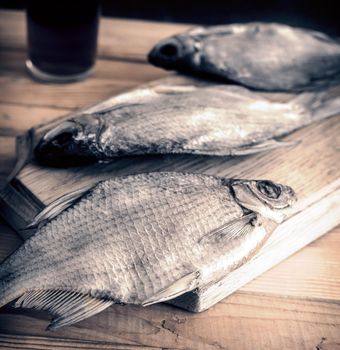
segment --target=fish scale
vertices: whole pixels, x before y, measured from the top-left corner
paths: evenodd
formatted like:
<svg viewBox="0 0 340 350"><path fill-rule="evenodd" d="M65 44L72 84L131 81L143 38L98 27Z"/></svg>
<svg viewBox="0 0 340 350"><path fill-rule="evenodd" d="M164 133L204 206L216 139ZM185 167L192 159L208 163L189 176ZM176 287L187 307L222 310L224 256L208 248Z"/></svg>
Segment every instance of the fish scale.
<svg viewBox="0 0 340 350"><path fill-rule="evenodd" d="M223 179L206 175L173 173L152 173L113 178L102 182L90 189L86 188L79 199L79 190L73 204L54 218L41 218L49 221L38 228L37 232L0 266L0 299L3 303L20 297L16 304L50 310L56 316L50 325L54 327L92 315L95 310L99 312L115 302L141 304L148 304L173 298L199 286L201 274L205 282L223 275L248 259L264 243L270 232L263 227L264 218L261 213L268 213L268 208L261 210L262 203L257 196L261 196L255 181ZM243 206L235 192L241 186L258 205L258 214ZM284 205L289 206L294 197L293 191L286 186L263 182L263 186L281 186L275 191L267 191L263 193L282 193ZM62 204L62 198L54 203Z"/></svg>

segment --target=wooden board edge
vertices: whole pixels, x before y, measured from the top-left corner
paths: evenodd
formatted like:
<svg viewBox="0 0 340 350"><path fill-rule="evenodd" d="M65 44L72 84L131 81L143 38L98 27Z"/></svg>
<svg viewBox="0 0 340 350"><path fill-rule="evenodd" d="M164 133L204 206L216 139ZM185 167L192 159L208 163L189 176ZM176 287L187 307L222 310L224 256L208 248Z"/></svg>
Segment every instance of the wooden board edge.
<svg viewBox="0 0 340 350"><path fill-rule="evenodd" d="M32 194L28 197L25 189L18 180L14 179L3 188L0 192L0 211L1 215L5 220L24 240L31 236L31 232L22 231L23 228L27 226L30 222L44 207L42 202Z"/></svg>

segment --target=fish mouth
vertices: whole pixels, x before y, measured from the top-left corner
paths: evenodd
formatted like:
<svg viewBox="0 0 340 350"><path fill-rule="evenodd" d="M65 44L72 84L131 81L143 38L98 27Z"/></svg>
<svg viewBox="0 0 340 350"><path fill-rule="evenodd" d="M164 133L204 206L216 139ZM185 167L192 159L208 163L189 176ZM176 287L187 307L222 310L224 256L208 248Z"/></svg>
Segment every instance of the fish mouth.
<svg viewBox="0 0 340 350"><path fill-rule="evenodd" d="M154 46L151 50L148 55L148 60L151 64L167 69L173 69L181 56L181 46L178 40L173 38L161 42Z"/></svg>
<svg viewBox="0 0 340 350"><path fill-rule="evenodd" d="M85 152L83 148L74 138L81 132L81 126L74 121L68 119L46 133L35 148L34 155L38 162L45 165L59 167L79 165L85 164L93 161L93 157Z"/></svg>

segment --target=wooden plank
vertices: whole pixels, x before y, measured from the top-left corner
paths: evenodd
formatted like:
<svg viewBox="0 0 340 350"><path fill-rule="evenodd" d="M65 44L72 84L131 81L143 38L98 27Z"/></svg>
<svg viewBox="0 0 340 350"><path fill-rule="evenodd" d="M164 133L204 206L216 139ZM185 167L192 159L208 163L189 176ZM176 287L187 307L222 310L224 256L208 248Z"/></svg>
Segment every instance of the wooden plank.
<svg viewBox="0 0 340 350"><path fill-rule="evenodd" d="M133 20L110 19L102 18L100 24L98 47L98 57L102 58L129 59L135 61L145 62L146 55L153 45L161 39L182 31L188 28L188 25L170 24ZM17 11L0 11L0 50L26 50L26 39L25 16L23 12Z"/></svg>
<svg viewBox="0 0 340 350"><path fill-rule="evenodd" d="M172 349L200 349L209 350L236 349L240 350L247 349L314 349L321 343L323 349L337 349L340 345L340 305L336 303L324 303L316 301L306 301L298 299L263 296L244 293L236 293L211 309L201 314L191 314L185 311L165 305L154 305L148 308L115 305L102 313L72 326L53 332L44 332L47 318L45 314L32 311L23 311L19 312L10 308L0 309L0 333L19 335L19 339L28 338L33 336L41 338L46 337L51 338L51 345L55 342L62 341L71 348L72 342L66 343L70 339L86 345L87 341L98 342L106 342L124 346L139 346ZM31 338L31 342L38 342Z"/></svg>
<svg viewBox="0 0 340 350"><path fill-rule="evenodd" d="M26 132L30 127L36 126L40 124L49 122L64 114L66 114L71 110L69 109L55 108L27 106L16 105L7 103L0 103L0 137L2 136L13 137Z"/></svg>
<svg viewBox="0 0 340 350"><path fill-rule="evenodd" d="M98 69L92 78L83 81L65 85L57 84L41 84L34 81L23 71L23 66L24 62L19 61L14 65L17 72L12 74L9 70L0 71L0 85L2 89L0 96L0 103L13 104L17 104L27 106L34 106L55 108L64 110L78 108L82 106L92 104L100 100L130 89L145 81L166 76L172 74L148 65L136 63L123 63L115 61L98 61ZM13 56L12 54L7 56Z"/></svg>
<svg viewBox="0 0 340 350"><path fill-rule="evenodd" d="M5 103L0 103L0 142L5 142L1 140L1 136L9 137L13 137L22 134L32 127L40 124L49 122L55 119L60 116L68 114L72 109L59 109L44 107L38 107L22 105L18 105ZM4 152L7 157L8 153Z"/></svg>
<svg viewBox="0 0 340 350"><path fill-rule="evenodd" d="M256 279L242 287L242 291L250 293L264 293L271 295L297 297L308 299L315 299L327 301L340 301L340 262L339 258L340 244L340 227L338 226L322 238L308 245L298 253L285 260Z"/></svg>
<svg viewBox="0 0 340 350"><path fill-rule="evenodd" d="M215 286L209 284L211 280L205 280L206 285L196 293L191 293L183 299L173 301L178 305L184 305L194 311L202 311L269 268L305 245L339 224L340 213L335 212L340 199L337 171L337 160L339 156L334 140L340 133L340 115L311 125L290 135L288 139L302 141L297 147L278 150L254 156L235 159L228 159L221 157L167 156L124 158L105 165L99 164L83 167L63 169L52 169L32 163L25 167L18 176L14 185L8 187L2 201L7 220L16 228L31 221L34 215L34 210L68 192L70 187L74 189L116 175L156 170L169 170L207 173L239 178L269 178L275 181L289 184L295 189L299 198L301 219L293 218L291 227L287 223L286 228L279 228L272 237L274 242L270 249L278 253L267 256L265 248L260 256L256 256L248 265L232 274ZM294 232L298 229L305 240L295 242L292 236L289 240L292 244L289 248L282 237L286 231ZM189 79L174 77L162 80L163 84L194 83ZM36 203L36 207L31 206L26 210L25 205L21 207L19 220L17 211L11 215L11 208L16 208L17 203ZM271 98L281 101L282 95L270 94ZM287 248L283 255L279 253L283 248ZM42 131L37 130L37 138ZM308 141L315 140L312 146ZM314 221L305 219L314 217ZM293 163L295 170L290 170ZM327 168L327 176L323 175ZM304 227L304 220L308 225ZM327 192L327 187L332 190Z"/></svg>
<svg viewBox="0 0 340 350"><path fill-rule="evenodd" d="M137 81L97 79L89 79L84 81L66 85L58 85L46 84L42 89L42 85L31 80L28 76L18 77L15 85L11 76L0 76L0 86L2 86L3 93L0 96L0 102L9 103L14 103L27 106L41 106L54 108L71 109L79 108L85 104L91 104L103 98L107 98L113 95L134 87L138 85Z"/></svg>
<svg viewBox="0 0 340 350"><path fill-rule="evenodd" d="M98 67L99 69L92 78L82 81L66 85L56 84L41 84L34 81L26 74L22 73L16 76L8 72L0 72L0 85L2 89L0 96L0 103L13 104L17 104L27 106L36 106L63 109L75 109L90 104L117 94L137 86L142 82L151 79L163 77L172 74L153 67L137 63L122 63L115 61L98 61ZM22 67L18 67L18 70L22 69ZM106 70L110 73L105 74ZM19 64L23 65L23 62Z"/></svg>
<svg viewBox="0 0 340 350"><path fill-rule="evenodd" d="M59 338L53 338L44 336L22 335L21 334L15 335L3 333L5 334L0 334L0 349L19 349L30 350L63 349L84 349L93 350L97 349L104 350L108 349L109 350L151 350L149 349L158 350L163 350L158 347L154 347L134 345L112 342L100 341L90 341Z"/></svg>

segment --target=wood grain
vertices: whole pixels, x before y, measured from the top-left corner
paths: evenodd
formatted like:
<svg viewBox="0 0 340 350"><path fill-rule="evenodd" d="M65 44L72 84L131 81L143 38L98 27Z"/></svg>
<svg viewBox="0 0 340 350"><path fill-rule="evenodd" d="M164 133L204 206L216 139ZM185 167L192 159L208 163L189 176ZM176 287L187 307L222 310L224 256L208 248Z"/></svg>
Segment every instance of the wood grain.
<svg viewBox="0 0 340 350"><path fill-rule="evenodd" d="M32 127L40 124L49 122L64 114L66 115L71 109L67 109L57 108L59 109L44 107L38 107L23 105L18 105L6 103L0 103L0 137L2 136L13 137L22 134Z"/></svg>
<svg viewBox="0 0 340 350"><path fill-rule="evenodd" d="M71 109L79 108L85 105L92 104L100 99L107 98L111 96L127 90L139 85L138 81L125 80L93 79L66 85L56 85L46 84L43 90L39 83L33 81L27 76L23 76L16 78L16 84L13 84L13 76L0 76L0 84L4 92L0 96L0 102L31 106L41 106L54 108Z"/></svg>
<svg viewBox="0 0 340 350"><path fill-rule="evenodd" d="M307 299L332 301L336 302L340 300L340 262L336 262L340 249L340 227L338 227L330 232L324 237L312 243L290 258L275 267L242 288L243 291L254 293L262 293L265 291L267 295L284 295L294 297L301 297L302 295Z"/></svg>
<svg viewBox="0 0 340 350"><path fill-rule="evenodd" d="M72 341L78 341L82 346L86 346L89 341L99 344L105 342L113 348L117 345L138 348L139 346L172 349L207 349L211 350L236 349L313 349L324 339L322 349L337 349L340 345L339 333L340 321L340 310L338 304L326 303L268 296L250 295L246 293L239 293L233 295L212 309L200 314L190 314L184 311L165 305L155 305L149 308L127 307L116 305L95 316L76 325L53 333L44 331L46 324L46 316L41 313L29 311L20 312L7 308L0 311L0 333L11 334L15 330L21 341L26 340L26 344L42 342L48 337L52 339L49 344L53 349L57 342L64 342L60 347L69 348L73 345Z"/></svg>
<svg viewBox="0 0 340 350"><path fill-rule="evenodd" d="M8 63L5 65L0 63L0 67L3 66L0 70L0 83L2 91L0 95L0 103L4 103L17 104L27 106L37 106L48 107L56 109L73 109L94 103L101 99L109 97L132 88L146 81L160 78L172 74L159 69L150 65L139 63L130 63L117 61L103 60L98 60L96 66L95 72L92 78L87 80L65 85L55 84L44 84L44 89L41 89L42 85L30 79L25 73L24 65L25 63L25 55L20 52L10 52L0 53L0 60Z"/></svg>

